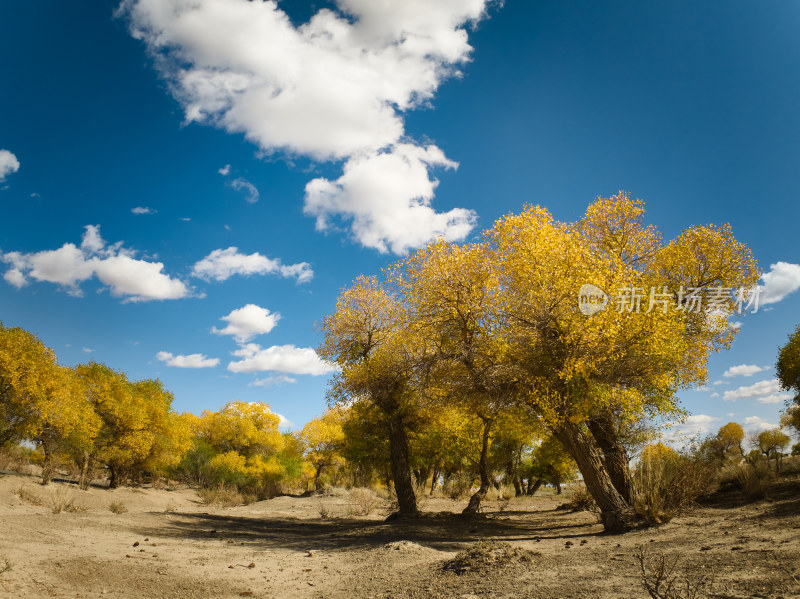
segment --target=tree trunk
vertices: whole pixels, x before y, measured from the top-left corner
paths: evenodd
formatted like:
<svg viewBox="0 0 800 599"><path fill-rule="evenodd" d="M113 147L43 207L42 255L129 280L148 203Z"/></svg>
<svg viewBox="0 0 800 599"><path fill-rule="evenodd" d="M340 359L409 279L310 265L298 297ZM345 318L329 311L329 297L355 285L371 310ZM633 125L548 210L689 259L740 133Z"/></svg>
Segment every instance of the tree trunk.
<svg viewBox="0 0 800 599"><path fill-rule="evenodd" d="M613 485L626 502L632 503L632 491L628 456L625 448L619 441L611 414L604 413L589 420L589 430L603 453L604 461Z"/></svg>
<svg viewBox="0 0 800 599"><path fill-rule="evenodd" d="M88 490L92 479L90 478L92 467L92 460L88 452L89 451L84 451L81 467L81 471L78 483L80 490Z"/></svg>
<svg viewBox="0 0 800 599"><path fill-rule="evenodd" d="M487 493L491 483L488 468L488 454L491 428L493 420L489 419L483 419L483 430L481 452L479 464L480 486L478 490L472 495L466 508L463 510L462 514L467 515L473 515L477 513L480 507L481 502Z"/></svg>
<svg viewBox="0 0 800 599"><path fill-rule="evenodd" d="M523 494L521 485L519 479L515 474L514 476L510 477L512 478L512 482L515 490L515 496L518 497L522 495Z"/></svg>
<svg viewBox="0 0 800 599"><path fill-rule="evenodd" d="M408 442L405 427L401 416L394 414L389 419L389 438L391 471L398 502L399 514L403 516L412 516L418 514L416 499L411 477Z"/></svg>
<svg viewBox="0 0 800 599"><path fill-rule="evenodd" d="M553 430L554 435L558 438L575 461L582 475L588 491L594 499L601 511L601 518L606 532L623 532L628 528L631 522L631 511L629 505L615 487L605 466L600 451L593 442L591 437L587 435L575 424L568 421Z"/></svg>
<svg viewBox="0 0 800 599"><path fill-rule="evenodd" d="M52 452L46 444L42 444L44 455L44 459L42 467L41 480L41 485L47 485L50 483L54 469Z"/></svg>
<svg viewBox="0 0 800 599"><path fill-rule="evenodd" d="M538 489L540 488L544 481L543 477L539 477L534 481L529 478L527 493L528 496L533 496Z"/></svg>
<svg viewBox="0 0 800 599"><path fill-rule="evenodd" d="M557 495L559 495L562 493L562 489L561 485L560 480L556 479L553 483L556 490Z"/></svg>
<svg viewBox="0 0 800 599"><path fill-rule="evenodd" d="M437 485L440 474L438 467L434 467L432 476L430 489L429 496L433 496Z"/></svg>
<svg viewBox="0 0 800 599"><path fill-rule="evenodd" d="M109 464L110 475L109 484L109 489L114 489L118 488L119 484L119 473L117 468L113 465Z"/></svg>
<svg viewBox="0 0 800 599"><path fill-rule="evenodd" d="M316 468L314 479L314 487L315 491L319 491L320 490L319 479L322 471L324 467L324 464L319 464Z"/></svg>

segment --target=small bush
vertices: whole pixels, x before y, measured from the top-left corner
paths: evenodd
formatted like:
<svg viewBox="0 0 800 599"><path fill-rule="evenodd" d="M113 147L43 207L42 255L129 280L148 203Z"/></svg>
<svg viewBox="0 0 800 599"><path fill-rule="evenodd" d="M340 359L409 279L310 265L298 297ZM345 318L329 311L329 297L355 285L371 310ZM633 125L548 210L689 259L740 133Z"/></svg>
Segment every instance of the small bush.
<svg viewBox="0 0 800 599"><path fill-rule="evenodd" d="M0 575L4 574L6 572L10 571L12 568L10 561L4 556L0 556Z"/></svg>
<svg viewBox="0 0 800 599"><path fill-rule="evenodd" d="M462 473L457 473L457 474L447 479L442 488L442 493L444 494L453 500L460 500L465 498L471 492L472 482L472 477Z"/></svg>
<svg viewBox="0 0 800 599"><path fill-rule="evenodd" d="M762 499L767 497L770 486L774 478L774 474L766 463L761 462L752 464L745 464L737 466L735 470L735 475L740 487L749 498L757 499Z"/></svg>
<svg viewBox="0 0 800 599"><path fill-rule="evenodd" d="M716 468L711 464L694 456L680 453L660 443L646 447L642 453L640 461L632 475L633 499L634 512L647 524L658 524L668 521L678 512L706 493L716 473Z"/></svg>
<svg viewBox="0 0 800 599"><path fill-rule="evenodd" d="M172 501L169 501L166 506L164 511L166 512L164 513L173 513L177 511L177 507L175 505Z"/></svg>
<svg viewBox="0 0 800 599"><path fill-rule="evenodd" d="M686 576L681 577L677 571L677 558L671 560L662 555L652 557L648 555L644 546L640 546L635 556L640 566L640 573L642 586L652 599L701 599L707 596L704 590L709 583L705 578L693 579Z"/></svg>
<svg viewBox="0 0 800 599"><path fill-rule="evenodd" d="M236 489L222 486L212 488L198 489L197 494L201 501L206 505L212 506L229 507L244 505L245 503L244 497Z"/></svg>
<svg viewBox="0 0 800 599"><path fill-rule="evenodd" d="M584 485L581 485L573 490L570 501L560 507L560 509L566 509L573 512L586 511L598 514L600 513L599 508L593 498Z"/></svg>
<svg viewBox="0 0 800 599"><path fill-rule="evenodd" d="M52 513L57 514L64 512L72 512L87 511L86 507L81 505L76 502L73 490L69 486L63 485L59 485L52 488L50 499L50 506Z"/></svg>
<svg viewBox="0 0 800 599"><path fill-rule="evenodd" d="M371 489L365 488L352 488L348 494L348 504L350 512L359 516L368 516L380 505L380 499Z"/></svg>
<svg viewBox="0 0 800 599"><path fill-rule="evenodd" d="M331 516L330 512L324 504L320 501L317 505L318 512L320 519L325 520L329 519Z"/></svg>
<svg viewBox="0 0 800 599"><path fill-rule="evenodd" d="M117 514L122 514L128 512L127 508L123 502L116 501L109 504L108 508L112 513Z"/></svg>

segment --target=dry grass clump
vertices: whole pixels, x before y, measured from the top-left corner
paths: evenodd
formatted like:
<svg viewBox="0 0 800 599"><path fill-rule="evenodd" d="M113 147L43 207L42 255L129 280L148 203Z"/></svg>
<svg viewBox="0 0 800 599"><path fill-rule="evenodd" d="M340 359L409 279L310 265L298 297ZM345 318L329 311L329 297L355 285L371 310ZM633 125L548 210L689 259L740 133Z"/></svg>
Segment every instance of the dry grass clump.
<svg viewBox="0 0 800 599"><path fill-rule="evenodd" d="M558 509L571 511L573 512L586 511L598 514L600 513L599 508L586 487L582 485L574 489L571 496L570 501L559 506Z"/></svg>
<svg viewBox="0 0 800 599"><path fill-rule="evenodd" d="M10 571L12 568L10 561L4 556L0 556L0 575L4 574L6 572Z"/></svg>
<svg viewBox="0 0 800 599"><path fill-rule="evenodd" d="M446 571L452 571L459 575L470 571L481 572L505 568L515 564L531 562L535 556L540 555L540 553L515 547L508 543L491 540L479 541L459 553L452 559L443 563L442 569Z"/></svg>
<svg viewBox="0 0 800 599"><path fill-rule="evenodd" d="M124 503L119 501L114 501L109 504L108 509L113 513L118 514L122 514L128 512L128 510Z"/></svg>
<svg viewBox="0 0 800 599"><path fill-rule="evenodd" d="M725 468L720 475L720 480L721 484L732 483L739 487L749 499L762 499L767 498L770 487L775 478L774 472L770 469L768 464L764 462L756 462L731 465Z"/></svg>
<svg viewBox="0 0 800 599"><path fill-rule="evenodd" d="M64 512L78 512L87 511L88 508L82 505L76 501L74 491L70 486L64 485L58 485L51 488L50 505L53 514L58 514Z"/></svg>
<svg viewBox="0 0 800 599"><path fill-rule="evenodd" d="M197 490L197 494L203 504L211 506L230 507L245 505L247 503L246 499L237 489L223 486L208 488L202 488Z"/></svg>
<svg viewBox="0 0 800 599"><path fill-rule="evenodd" d="M638 465L632 474L633 506L636 515L648 524L659 524L669 521L676 513L707 493L716 473L714 466L694 456L681 454L665 446L658 444L649 452L644 452Z"/></svg>
<svg viewBox="0 0 800 599"><path fill-rule="evenodd" d="M370 489L362 487L363 488L351 488L348 494L348 506L350 513L359 516L369 516L373 511L379 507L381 499Z"/></svg>

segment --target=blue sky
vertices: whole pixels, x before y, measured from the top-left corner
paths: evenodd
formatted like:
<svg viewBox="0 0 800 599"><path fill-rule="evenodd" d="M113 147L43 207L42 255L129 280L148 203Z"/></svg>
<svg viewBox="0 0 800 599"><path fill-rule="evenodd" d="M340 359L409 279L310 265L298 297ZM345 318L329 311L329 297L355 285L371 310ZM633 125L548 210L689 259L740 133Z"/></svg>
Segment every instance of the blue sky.
<svg viewBox="0 0 800 599"><path fill-rule="evenodd" d="M247 2L243 0L132 0L126 3L81 0L68 3L3 3L0 12L0 229L0 321L33 331L68 365L95 359L138 378L159 377L175 395L175 409L199 413L236 399L265 401L297 427L324 409L327 370L312 351L321 339L314 325L331 310L338 292L361 273L377 273L400 254L438 235L467 240L524 203L543 204L560 220L578 219L592 199L625 190L647 202L648 218L669 238L690 225L728 222L759 259L770 304L746 318L733 350L712 357L708 389L681 393L692 415L685 431L713 430L733 418L754 431L776 423L783 403L773 381L777 350L800 320L800 253L796 246L800 160L800 5L792 0L643 3L452 0L388 2Z"/></svg>

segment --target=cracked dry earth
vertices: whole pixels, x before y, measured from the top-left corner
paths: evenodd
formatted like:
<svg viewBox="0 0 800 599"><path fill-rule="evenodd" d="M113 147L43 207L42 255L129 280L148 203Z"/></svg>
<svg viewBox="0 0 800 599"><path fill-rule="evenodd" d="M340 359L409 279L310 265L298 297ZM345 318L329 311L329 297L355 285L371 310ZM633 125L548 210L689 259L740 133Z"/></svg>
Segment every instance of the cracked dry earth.
<svg viewBox="0 0 800 599"><path fill-rule="evenodd" d="M747 501L738 491L719 496L662 526L615 536L604 535L593 514L555 510L562 500L550 494L514 500L505 505L487 502L482 516L469 522L456 515L466 502L430 498L422 506L427 515L420 520L383 522L386 511L367 517L350 516L346 496L282 497L236 508L214 508L202 505L192 490L123 489L78 491L69 485L38 486L32 477L3 473L0 486L0 597L27 598L57 597L172 598L423 598L646 598L636 554L642 546L651 560L665 555L680 582L701 583L704 598L800 598L800 479L786 479L776 484L769 501ZM528 558L448 571L442 566L477 541L490 539L508 543ZM67 495L79 510L52 514L52 497ZM124 504L126 513L111 513L109 503Z"/></svg>

